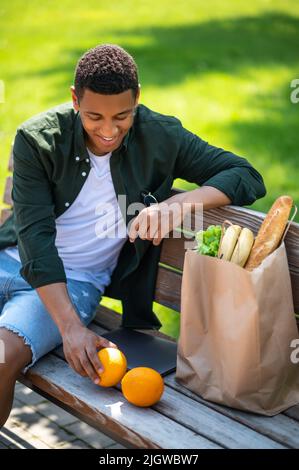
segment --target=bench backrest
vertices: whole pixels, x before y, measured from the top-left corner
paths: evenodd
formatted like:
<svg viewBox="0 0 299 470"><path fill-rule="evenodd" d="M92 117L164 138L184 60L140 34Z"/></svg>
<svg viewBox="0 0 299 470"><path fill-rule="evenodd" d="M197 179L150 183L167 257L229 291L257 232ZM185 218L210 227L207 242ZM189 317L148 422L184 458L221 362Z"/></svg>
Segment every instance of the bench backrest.
<svg viewBox="0 0 299 470"><path fill-rule="evenodd" d="M184 246L185 238L172 238L164 238L156 286L156 291L155 300L159 303L180 312L181 283L185 249ZM256 234L266 214L241 207L231 206L225 206L225 207L204 211L203 228L205 229L212 224L222 224L224 220L229 220L233 223L251 229ZM285 239L286 249L291 277L295 312L299 314L299 224L292 222ZM9 206L12 206L11 190L12 190L12 176L8 176L6 182L3 202ZM2 210L0 222L3 222L11 214L11 209L7 208ZM13 168L13 157L11 152L9 163L9 171L12 172ZM181 191L173 189L173 194Z"/></svg>

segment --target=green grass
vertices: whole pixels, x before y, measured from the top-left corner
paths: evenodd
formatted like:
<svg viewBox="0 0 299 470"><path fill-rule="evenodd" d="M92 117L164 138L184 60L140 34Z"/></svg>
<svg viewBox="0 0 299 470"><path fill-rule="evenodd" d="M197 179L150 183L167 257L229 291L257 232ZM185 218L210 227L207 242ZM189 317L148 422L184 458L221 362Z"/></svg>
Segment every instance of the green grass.
<svg viewBox="0 0 299 470"><path fill-rule="evenodd" d="M118 43L132 53L138 63L142 90L141 102L158 111L179 117L187 128L214 144L231 150L247 158L263 174L267 188L267 196L253 205L253 209L267 211L276 197L284 193L290 194L299 206L298 163L299 140L298 123L299 106L290 102L290 82L298 76L299 3L295 0L253 0L249 2L213 0L206 2L195 0L184 1L178 0L105 2L100 0L88 0L84 2L65 0L38 1L2 0L0 8L0 79L5 83L5 102L0 105L0 195L3 191L9 150L17 126L28 117L59 103L70 99L69 89L77 60L86 49L103 42ZM178 335L178 316L171 318L164 309L158 316L163 316L165 331ZM180 187L190 189L195 186L178 180Z"/></svg>

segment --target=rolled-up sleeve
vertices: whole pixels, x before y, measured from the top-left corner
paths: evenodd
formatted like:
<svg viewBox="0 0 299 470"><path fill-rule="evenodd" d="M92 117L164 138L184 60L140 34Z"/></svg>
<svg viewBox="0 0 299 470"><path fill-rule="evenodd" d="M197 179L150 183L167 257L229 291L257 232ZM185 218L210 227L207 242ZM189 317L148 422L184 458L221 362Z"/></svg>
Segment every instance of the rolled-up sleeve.
<svg viewBox="0 0 299 470"><path fill-rule="evenodd" d="M34 140L23 130L19 129L15 138L13 150L14 165L12 197L14 205L14 213L18 246L22 266L19 274L34 288L57 282L67 282L63 264L55 245L56 231L54 206L50 182L48 177L38 157L38 150Z"/></svg>
<svg viewBox="0 0 299 470"><path fill-rule="evenodd" d="M202 186L211 186L218 189L227 195L234 205L242 206L249 205L266 194L266 190L263 179L259 172L244 158L238 156L231 152L212 146L191 132L181 127L179 131L180 147L175 166L174 177L184 179Z"/></svg>

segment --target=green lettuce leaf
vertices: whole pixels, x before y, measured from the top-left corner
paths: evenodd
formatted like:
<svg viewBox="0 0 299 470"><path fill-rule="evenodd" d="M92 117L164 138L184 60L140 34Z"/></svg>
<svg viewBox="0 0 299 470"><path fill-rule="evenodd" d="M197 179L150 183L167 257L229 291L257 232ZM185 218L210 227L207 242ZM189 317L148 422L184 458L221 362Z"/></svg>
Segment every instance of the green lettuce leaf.
<svg viewBox="0 0 299 470"><path fill-rule="evenodd" d="M211 225L204 231L202 230L196 233L195 238L197 242L196 251L201 254L216 257L218 252L221 235L222 230L220 225Z"/></svg>

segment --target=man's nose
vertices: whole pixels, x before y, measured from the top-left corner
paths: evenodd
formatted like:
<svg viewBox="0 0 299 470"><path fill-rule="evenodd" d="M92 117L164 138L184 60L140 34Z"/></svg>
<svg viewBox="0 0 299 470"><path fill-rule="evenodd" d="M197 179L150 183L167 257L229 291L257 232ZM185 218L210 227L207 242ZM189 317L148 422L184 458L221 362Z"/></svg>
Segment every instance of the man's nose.
<svg viewBox="0 0 299 470"><path fill-rule="evenodd" d="M113 124L105 123L107 124L103 124L100 129L100 132L103 137L112 138L117 134L117 127Z"/></svg>

